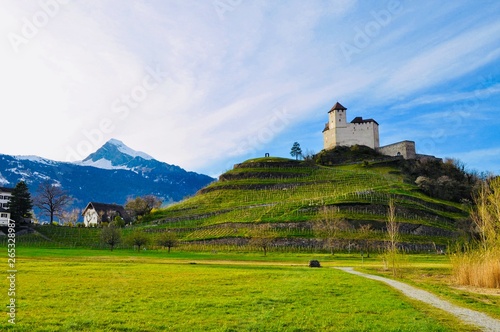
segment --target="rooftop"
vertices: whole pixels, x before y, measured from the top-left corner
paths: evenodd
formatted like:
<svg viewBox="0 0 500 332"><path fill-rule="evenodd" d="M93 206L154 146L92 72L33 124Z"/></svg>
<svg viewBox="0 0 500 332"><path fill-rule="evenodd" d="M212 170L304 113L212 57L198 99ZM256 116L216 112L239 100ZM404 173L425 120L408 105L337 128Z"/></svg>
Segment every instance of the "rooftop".
<svg viewBox="0 0 500 332"><path fill-rule="evenodd" d="M6 192L11 193L13 190L13 188L1 187L0 188L0 192Z"/></svg>
<svg viewBox="0 0 500 332"><path fill-rule="evenodd" d="M375 120L370 118L371 119L364 119L361 117L356 117L350 122L353 123L359 123L357 124L364 123L368 123L372 122L377 124L378 125L379 125Z"/></svg>
<svg viewBox="0 0 500 332"><path fill-rule="evenodd" d="M336 103L331 109L329 112L331 112L335 110L347 110L347 108L346 108L338 102L336 102Z"/></svg>

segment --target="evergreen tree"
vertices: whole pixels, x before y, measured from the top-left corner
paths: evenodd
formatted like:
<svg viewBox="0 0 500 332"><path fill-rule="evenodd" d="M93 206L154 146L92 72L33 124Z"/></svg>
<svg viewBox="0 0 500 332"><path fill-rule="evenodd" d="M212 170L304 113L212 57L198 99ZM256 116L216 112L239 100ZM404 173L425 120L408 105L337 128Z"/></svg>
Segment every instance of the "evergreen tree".
<svg viewBox="0 0 500 332"><path fill-rule="evenodd" d="M302 155L302 151L299 143L298 142L294 142L293 146L292 146L290 154L295 157L297 161L298 157Z"/></svg>
<svg viewBox="0 0 500 332"><path fill-rule="evenodd" d="M20 181L13 190L11 200L9 204L9 210L11 214L11 218L15 221L18 222L22 221L22 218L31 218L31 212L33 205L30 193L28 187L24 181Z"/></svg>

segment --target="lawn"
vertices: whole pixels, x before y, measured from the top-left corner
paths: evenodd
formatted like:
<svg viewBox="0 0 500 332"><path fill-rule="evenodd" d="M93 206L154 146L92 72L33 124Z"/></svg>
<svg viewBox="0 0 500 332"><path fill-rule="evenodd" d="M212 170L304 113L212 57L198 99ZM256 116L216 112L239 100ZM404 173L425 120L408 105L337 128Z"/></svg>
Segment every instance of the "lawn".
<svg viewBox="0 0 500 332"><path fill-rule="evenodd" d="M360 264L359 258L338 255L334 257L317 255L326 267L318 269L307 268L309 256L302 254L277 254L264 257L258 254L244 254L174 253L169 255L162 251L140 253L124 250L111 252L100 250L19 248L17 255L17 322L15 326L8 323L6 318L0 322L0 330L27 331L308 331L438 331L469 330L456 320L423 304L406 299L397 292L377 282L350 275L329 267L335 265ZM367 259L364 266L373 269L380 263L374 259ZM7 292L2 292L2 300L7 303ZM4 289L8 288L5 279L0 285Z"/></svg>

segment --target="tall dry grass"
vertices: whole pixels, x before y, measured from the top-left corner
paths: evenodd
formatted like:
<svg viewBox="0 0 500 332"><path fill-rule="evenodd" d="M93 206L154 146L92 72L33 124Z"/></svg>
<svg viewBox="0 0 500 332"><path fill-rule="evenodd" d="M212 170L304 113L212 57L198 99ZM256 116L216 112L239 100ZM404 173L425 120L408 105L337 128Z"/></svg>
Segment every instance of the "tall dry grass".
<svg viewBox="0 0 500 332"><path fill-rule="evenodd" d="M457 284L461 285L485 288L500 288L500 254L499 250L491 250L487 251L481 250L476 250L453 254L451 259L452 263L453 275Z"/></svg>
<svg viewBox="0 0 500 332"><path fill-rule="evenodd" d="M458 250L452 257L453 276L458 284L468 286L492 288L500 288L500 177L495 177L487 180L483 182L474 199L475 207L471 212L471 218L475 231L480 239L475 242L471 243L463 250Z"/></svg>

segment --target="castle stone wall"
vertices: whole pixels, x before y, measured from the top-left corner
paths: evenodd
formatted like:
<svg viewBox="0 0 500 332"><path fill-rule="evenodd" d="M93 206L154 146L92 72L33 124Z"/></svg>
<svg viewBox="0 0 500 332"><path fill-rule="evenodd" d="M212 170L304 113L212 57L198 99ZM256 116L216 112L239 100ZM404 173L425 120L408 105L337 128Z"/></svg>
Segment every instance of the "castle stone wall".
<svg viewBox="0 0 500 332"><path fill-rule="evenodd" d="M411 141L404 141L377 148L377 151L385 155L392 156L401 156L405 159L415 159L416 155L415 142Z"/></svg>
<svg viewBox="0 0 500 332"><path fill-rule="evenodd" d="M334 127L324 131L323 133L324 137L324 145L325 149L330 149L336 146L341 146L364 145L374 149L379 148L379 136L378 125L374 122L368 122L364 123L347 123L345 127Z"/></svg>
<svg viewBox="0 0 500 332"><path fill-rule="evenodd" d="M334 129L329 129L324 131L323 132L324 144L324 148L327 149L333 149L336 145L337 147L336 134L336 130Z"/></svg>
<svg viewBox="0 0 500 332"><path fill-rule="evenodd" d="M374 149L378 147L378 125L373 122L369 122L365 123L349 123L346 128L337 128L337 145L348 146L357 145L364 145Z"/></svg>

